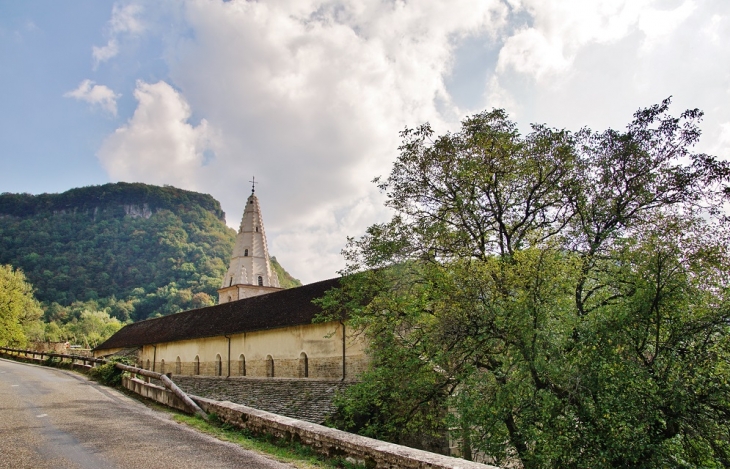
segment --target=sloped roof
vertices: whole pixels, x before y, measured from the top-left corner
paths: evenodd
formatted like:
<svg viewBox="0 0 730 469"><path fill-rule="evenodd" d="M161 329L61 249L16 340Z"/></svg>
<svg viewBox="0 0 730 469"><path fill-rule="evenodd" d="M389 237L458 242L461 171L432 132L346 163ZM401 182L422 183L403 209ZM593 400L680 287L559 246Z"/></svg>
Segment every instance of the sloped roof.
<svg viewBox="0 0 730 469"><path fill-rule="evenodd" d="M339 285L339 279L335 278L298 287L209 307L191 310L159 318L142 321L125 326L103 343L96 347L95 350L136 347L152 344L254 331L309 324L322 309L311 301L323 296L326 291Z"/></svg>

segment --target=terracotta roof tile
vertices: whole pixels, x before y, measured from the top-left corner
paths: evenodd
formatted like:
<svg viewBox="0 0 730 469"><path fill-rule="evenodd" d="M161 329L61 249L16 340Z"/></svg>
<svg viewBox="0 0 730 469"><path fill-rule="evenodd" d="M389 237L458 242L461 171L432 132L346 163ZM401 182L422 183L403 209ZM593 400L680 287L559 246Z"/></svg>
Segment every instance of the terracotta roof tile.
<svg viewBox="0 0 730 469"><path fill-rule="evenodd" d="M335 278L285 290L214 306L187 311L159 318L145 320L125 326L106 341L95 348L95 350L136 347L149 344L216 336L299 325L310 324L316 315L321 312L321 308L312 303L313 299L323 296L326 291L339 285L339 279Z"/></svg>

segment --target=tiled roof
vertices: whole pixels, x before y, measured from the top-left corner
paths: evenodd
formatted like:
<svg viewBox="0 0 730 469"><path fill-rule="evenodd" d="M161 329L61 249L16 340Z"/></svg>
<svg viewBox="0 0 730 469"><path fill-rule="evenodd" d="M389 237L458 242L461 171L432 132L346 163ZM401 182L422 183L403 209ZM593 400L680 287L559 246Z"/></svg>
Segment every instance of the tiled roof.
<svg viewBox="0 0 730 469"><path fill-rule="evenodd" d="M335 278L303 286L227 303L183 312L159 318L146 320L131 324L124 327L106 341L98 346L95 350L136 347L144 345L215 336L309 324L322 309L311 301L323 296L326 291L339 285L339 279Z"/></svg>

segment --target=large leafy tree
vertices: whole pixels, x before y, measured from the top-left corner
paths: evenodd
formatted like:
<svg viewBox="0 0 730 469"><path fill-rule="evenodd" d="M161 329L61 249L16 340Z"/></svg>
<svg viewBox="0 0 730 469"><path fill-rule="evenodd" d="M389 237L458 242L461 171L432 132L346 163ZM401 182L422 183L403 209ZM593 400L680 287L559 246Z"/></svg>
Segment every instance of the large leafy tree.
<svg viewBox="0 0 730 469"><path fill-rule="evenodd" d="M390 222L371 226L363 238L351 240L345 252L348 264L342 286L321 300L329 316L345 315L371 342L372 369L339 400L339 425L362 433L401 442L423 444L449 428L461 442L463 454L526 467L727 467L730 463L730 354L727 231L720 207L729 166L710 156L690 152L699 137L700 111L690 109L677 118L668 114L669 101L638 111L625 131L571 133L537 125L524 137L501 109L466 118L460 131L436 137L428 125L404 131L400 155L388 179L378 182L395 214Z"/></svg>
<svg viewBox="0 0 730 469"><path fill-rule="evenodd" d="M0 265L0 346L22 347L27 343L26 330L36 324L40 324L39 320L42 315L42 311L38 302L33 295L33 288L26 279L22 271L14 269L11 265Z"/></svg>

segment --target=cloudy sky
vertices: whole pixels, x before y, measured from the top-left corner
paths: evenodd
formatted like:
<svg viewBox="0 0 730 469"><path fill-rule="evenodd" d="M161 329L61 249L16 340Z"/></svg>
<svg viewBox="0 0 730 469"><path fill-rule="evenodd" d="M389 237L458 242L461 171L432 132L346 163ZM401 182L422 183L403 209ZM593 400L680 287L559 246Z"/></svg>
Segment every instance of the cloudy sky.
<svg viewBox="0 0 730 469"><path fill-rule="evenodd" d="M0 192L61 192L70 188L119 181L166 184L210 194L221 201L229 226L237 227L254 174L271 251L292 274L306 283L334 276L343 263L339 253L348 235L357 237L369 224L389 218L372 178L387 174L397 152L399 130L429 121L439 134L457 128L462 117L493 107L504 107L524 131L533 122L566 129L625 127L634 111L673 95L673 113L697 106L706 112L699 150L730 158L730 3L726 0L262 0L109 1L103 0L0 0Z"/></svg>

